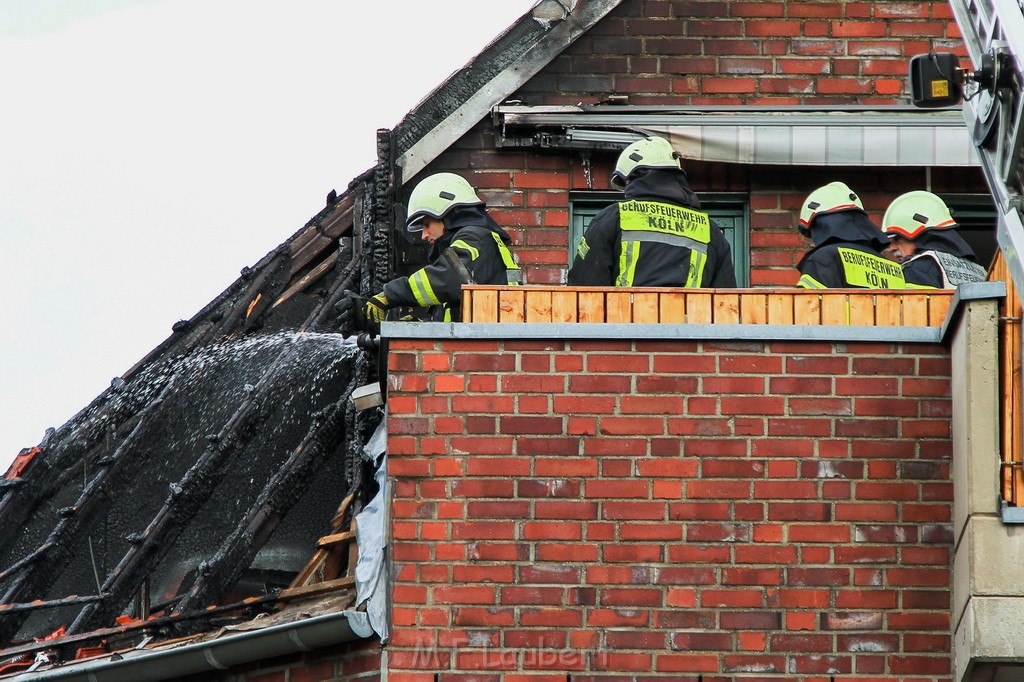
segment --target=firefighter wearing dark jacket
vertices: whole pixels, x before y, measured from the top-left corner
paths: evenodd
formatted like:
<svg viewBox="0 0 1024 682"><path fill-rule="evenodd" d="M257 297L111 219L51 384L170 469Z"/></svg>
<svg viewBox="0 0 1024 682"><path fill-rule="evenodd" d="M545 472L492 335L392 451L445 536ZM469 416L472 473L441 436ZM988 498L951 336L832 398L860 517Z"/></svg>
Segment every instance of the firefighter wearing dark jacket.
<svg viewBox="0 0 1024 682"><path fill-rule="evenodd" d="M979 263L971 248L956 231L957 224L942 199L928 191L912 191L897 197L890 205L883 218L883 229L892 241L892 253L901 263L908 288L952 289L963 283L986 280L987 272Z"/></svg>
<svg viewBox="0 0 1024 682"><path fill-rule="evenodd" d="M869 218L858 196L843 182L833 182L817 189L808 196L801 209L799 231L814 244L797 265L800 275L798 287L811 289L852 288L883 289L905 287L903 272L899 264L882 256L882 252L889 244L889 239Z"/></svg>
<svg viewBox="0 0 1024 682"><path fill-rule="evenodd" d="M382 321L390 308L408 306L429 308L430 319L436 321L459 321L461 309L461 286L468 283L509 285L522 283L521 272L510 251L511 238L487 213L484 202L465 179L453 173L438 173L425 178L412 191L408 204L407 230L418 233L432 245L429 264L406 277L396 278L385 285L383 291L367 300L363 312L366 320L375 323Z"/></svg>
<svg viewBox="0 0 1024 682"><path fill-rule="evenodd" d="M690 188L678 154L664 138L649 137L630 144L619 156L612 178L612 185L624 188L624 200L605 208L593 218L579 244L574 262L568 274L568 284L578 286L729 288L737 286L729 245L721 230L700 207L699 201Z"/></svg>

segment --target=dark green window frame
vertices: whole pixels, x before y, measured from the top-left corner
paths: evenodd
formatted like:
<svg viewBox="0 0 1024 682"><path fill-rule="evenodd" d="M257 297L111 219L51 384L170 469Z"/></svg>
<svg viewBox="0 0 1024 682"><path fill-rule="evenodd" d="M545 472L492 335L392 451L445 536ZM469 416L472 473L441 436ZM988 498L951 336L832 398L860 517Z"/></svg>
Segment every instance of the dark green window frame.
<svg viewBox="0 0 1024 682"><path fill-rule="evenodd" d="M744 195L712 194L700 194L701 207L723 231L731 249L738 287L744 288L749 286L749 206ZM594 192L592 193L574 193L570 198L569 264L571 265L575 257L577 246L592 218L604 207L623 198L620 192Z"/></svg>
<svg viewBox="0 0 1024 682"><path fill-rule="evenodd" d="M939 195L950 209L953 218L958 224L958 232L974 251L980 264L988 269L990 265L998 247L996 233L998 215L991 196L987 194L941 194Z"/></svg>

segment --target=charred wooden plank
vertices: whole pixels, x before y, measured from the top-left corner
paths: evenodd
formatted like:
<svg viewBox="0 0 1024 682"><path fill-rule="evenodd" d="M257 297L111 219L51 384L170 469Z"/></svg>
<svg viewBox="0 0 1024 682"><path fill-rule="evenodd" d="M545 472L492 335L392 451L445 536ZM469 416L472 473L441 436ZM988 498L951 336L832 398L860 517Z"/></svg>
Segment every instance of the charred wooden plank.
<svg viewBox="0 0 1024 682"><path fill-rule="evenodd" d="M100 515L111 505L113 496L108 494L132 473L129 464L136 470L145 463L127 456L136 443L144 442L153 428L163 428L147 418L161 406L162 398L174 388L173 377L163 388L158 399L152 401L143 412L135 427L121 443L109 459L108 465L100 468L82 491L72 507L73 513L62 516L45 541L32 555L21 562L16 571L7 570L15 576L0 602L4 604L36 600L44 597L54 579L67 565L74 553L74 538L89 534ZM18 611L14 616L0 618L0 641L7 641L18 631L28 614Z"/></svg>
<svg viewBox="0 0 1024 682"><path fill-rule="evenodd" d="M217 552L205 563L204 570L197 573L196 579L186 592L178 607L181 611L190 611L218 601L228 594L283 518L300 497L300 492L306 485L309 478L329 455L337 449L345 436L342 423L349 395L356 386L356 381L350 381L349 386L340 400L314 419L306 436L266 484L240 523L223 542Z"/></svg>
<svg viewBox="0 0 1024 682"><path fill-rule="evenodd" d="M355 583L355 576L348 576L336 579L301 587L289 588L281 591L277 597L281 600L290 600L302 597L308 597L315 596L347 589L354 589Z"/></svg>
<svg viewBox="0 0 1024 682"><path fill-rule="evenodd" d="M137 586L168 553L189 520L187 511L197 508L224 478L226 461L258 431L252 426L261 422L272 405L265 397L284 378L281 371L291 361L299 345L293 340L292 344L282 350L269 366L263 376L228 421L215 436L193 466L167 496L161 508L141 535L138 544L133 544L110 574L99 591L111 595L110 599L86 605L67 629L72 634L99 627L109 621L132 596ZM342 276L319 307L312 311L296 337L322 320L330 306L340 297L348 279Z"/></svg>

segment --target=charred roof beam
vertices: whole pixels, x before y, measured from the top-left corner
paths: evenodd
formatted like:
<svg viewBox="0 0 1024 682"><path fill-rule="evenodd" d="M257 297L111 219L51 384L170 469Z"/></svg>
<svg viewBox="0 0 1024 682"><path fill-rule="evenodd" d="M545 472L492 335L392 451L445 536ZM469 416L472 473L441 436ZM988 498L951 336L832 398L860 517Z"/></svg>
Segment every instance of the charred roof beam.
<svg viewBox="0 0 1024 682"><path fill-rule="evenodd" d="M96 521L111 502L111 496L106 494L133 472L128 463L134 463L137 470L144 464L145 458L132 458L128 456L136 444L145 442L151 422L147 418L162 404L162 397L170 392L175 382L173 377L163 387L159 396L150 403L141 415L134 429L106 461L106 465L88 483L73 506L68 508L43 544L32 555L21 561L15 577L1 600L0 604L37 600L49 589L54 577L64 569L73 556L74 540L88 535ZM0 610L0 641L8 641L15 635L28 614L21 610L11 612ZM15 572L9 569L3 573L9 575ZM107 591L100 590L102 596Z"/></svg>
<svg viewBox="0 0 1024 682"><path fill-rule="evenodd" d="M319 466L331 453L336 451L344 436L343 418L348 397L355 385L355 379L351 379L348 388L339 401L314 417L307 435L267 483L239 526L234 530L211 559L200 566L193 584L176 607L177 611L186 612L203 608L222 599L230 591L268 539L279 523L298 500L302 489Z"/></svg>
<svg viewBox="0 0 1024 682"><path fill-rule="evenodd" d="M130 601L138 585L166 555L188 522L189 512L198 508L224 477L230 456L255 432L254 427L274 405L266 397L281 379L281 371L297 352L299 335L321 323L333 313L333 306L350 284L356 273L356 264L351 262L322 303L312 311L291 344L277 356L253 390L220 431L212 437L211 441L195 464L178 483L173 485L161 508L145 530L132 545L101 587L100 592L111 595L110 599L87 605L68 628L69 635L99 627L113 618L117 611Z"/></svg>

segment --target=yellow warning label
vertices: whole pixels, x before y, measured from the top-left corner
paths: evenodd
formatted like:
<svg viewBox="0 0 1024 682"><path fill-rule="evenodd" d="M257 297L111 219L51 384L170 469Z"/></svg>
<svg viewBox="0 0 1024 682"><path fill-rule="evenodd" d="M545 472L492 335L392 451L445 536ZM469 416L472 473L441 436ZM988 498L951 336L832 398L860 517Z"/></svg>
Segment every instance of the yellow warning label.
<svg viewBox="0 0 1024 682"><path fill-rule="evenodd" d="M950 93L949 90L949 82L945 80L936 80L931 82L931 96L935 98L941 98L948 97Z"/></svg>

